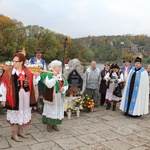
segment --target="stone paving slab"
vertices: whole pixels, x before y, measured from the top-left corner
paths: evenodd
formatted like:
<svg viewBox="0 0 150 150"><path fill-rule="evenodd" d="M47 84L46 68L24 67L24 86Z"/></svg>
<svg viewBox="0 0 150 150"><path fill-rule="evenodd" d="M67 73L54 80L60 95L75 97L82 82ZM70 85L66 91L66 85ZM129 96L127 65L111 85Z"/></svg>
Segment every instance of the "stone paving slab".
<svg viewBox="0 0 150 150"><path fill-rule="evenodd" d="M78 132L82 134L86 134L96 132L98 130L94 128L89 126L81 126L77 125L79 126L74 126L71 128Z"/></svg>
<svg viewBox="0 0 150 150"><path fill-rule="evenodd" d="M95 144L99 142L106 141L105 139L100 137L100 136L93 134L84 134L86 135L77 136L76 138L83 142L84 143L88 144L86 145Z"/></svg>
<svg viewBox="0 0 150 150"><path fill-rule="evenodd" d="M30 134L28 139L19 138L24 141L22 142L17 142L11 139L11 137L6 137L6 138L8 142L11 146L12 147L14 147L19 146L17 147L21 146L19 147L27 145L39 143L35 140L37 139L34 139Z"/></svg>
<svg viewBox="0 0 150 150"><path fill-rule="evenodd" d="M86 146L86 144L74 137L70 137L72 138L68 138L56 140L53 141L56 143L65 150L71 150L76 149L81 147Z"/></svg>
<svg viewBox="0 0 150 150"><path fill-rule="evenodd" d="M101 144L93 144L91 145L86 145L86 146L75 149L72 150L110 150L110 149Z"/></svg>
<svg viewBox="0 0 150 150"><path fill-rule="evenodd" d="M31 134L36 141L41 142L45 142L51 140L58 139L62 138L55 132L50 133L46 131L45 132L41 132L31 133Z"/></svg>
<svg viewBox="0 0 150 150"><path fill-rule="evenodd" d="M125 136L131 134L135 133L134 132L134 130L130 128L128 128L125 126L119 126L121 127L114 128L111 130Z"/></svg>
<svg viewBox="0 0 150 150"><path fill-rule="evenodd" d="M59 126L60 132L53 131L52 133L47 132L46 125L42 123L42 116L36 112L32 112L32 123L26 127L26 133L30 135L28 139L23 139L22 138L23 142L16 142L11 139L11 129L10 125L6 121L6 113L0 114L0 150L150 150L150 114L140 117L135 118L126 116L125 117L118 107L117 110L118 111L106 110L105 106L100 106L102 107L95 108L93 112L89 113L86 113L82 111L79 118L77 118L75 113L73 113L71 118L69 121L66 116L63 121L62 125Z"/></svg>
<svg viewBox="0 0 150 150"><path fill-rule="evenodd" d="M59 133L57 133L61 138L65 138L74 137L81 135L80 133L71 128L59 128L61 129Z"/></svg>
<svg viewBox="0 0 150 150"><path fill-rule="evenodd" d="M136 135L143 138L147 140L150 140L150 129L142 131L140 131L135 133L135 135Z"/></svg>
<svg viewBox="0 0 150 150"><path fill-rule="evenodd" d="M64 150L57 145L57 144L52 141L48 141L46 142L36 144L30 145L29 146L31 150Z"/></svg>
<svg viewBox="0 0 150 150"><path fill-rule="evenodd" d="M144 119L143 121L138 124L142 125L146 127L149 127L150 129L150 120L145 121Z"/></svg>
<svg viewBox="0 0 150 150"><path fill-rule="evenodd" d="M0 136L0 149L7 148L9 147L9 144L4 136Z"/></svg>
<svg viewBox="0 0 150 150"><path fill-rule="evenodd" d="M32 150L28 147L30 146L15 146L17 147L9 148L4 149L6 150Z"/></svg>
<svg viewBox="0 0 150 150"><path fill-rule="evenodd" d="M0 121L3 120L5 120L5 116L4 115L0 115Z"/></svg>
<svg viewBox="0 0 150 150"><path fill-rule="evenodd" d="M32 124L28 126L25 128L26 133L30 134L29 133L39 132L40 130L34 125Z"/></svg>
<svg viewBox="0 0 150 150"><path fill-rule="evenodd" d="M89 127L97 129L96 130L96 132L107 130L112 128L112 127L102 122L100 123L95 123L89 126Z"/></svg>
<svg viewBox="0 0 150 150"><path fill-rule="evenodd" d="M116 119L114 120L109 120L111 121L107 120L109 121L104 121L104 123L115 128L119 127L125 124L119 120L121 119Z"/></svg>
<svg viewBox="0 0 150 150"><path fill-rule="evenodd" d="M0 136L5 136L3 137L7 136L10 136L11 130L12 129L9 125L9 127L3 127L5 128L0 127Z"/></svg>
<svg viewBox="0 0 150 150"><path fill-rule="evenodd" d="M102 138L103 138L109 141L110 140L112 140L117 139L123 137L123 136L117 133L110 130L106 130L101 132L95 133L95 134L101 137Z"/></svg>
<svg viewBox="0 0 150 150"><path fill-rule="evenodd" d="M101 143L112 150L129 150L134 147L129 144L119 140L116 139L114 140L103 142Z"/></svg>
<svg viewBox="0 0 150 150"><path fill-rule="evenodd" d="M145 145L147 142L148 144L148 140L145 139L137 136L135 135L130 135L120 138L119 139L124 142L129 144L135 147L137 147Z"/></svg>
<svg viewBox="0 0 150 150"><path fill-rule="evenodd" d="M130 124L125 126L127 126L127 128L130 128L134 130L135 131L140 131L149 130L150 128L148 128L142 125L138 124Z"/></svg>
<svg viewBox="0 0 150 150"><path fill-rule="evenodd" d="M6 121L5 119L0 121L0 126L3 127L10 127L10 124L7 122Z"/></svg>
<svg viewBox="0 0 150 150"><path fill-rule="evenodd" d="M139 147L137 149L137 147L130 150L149 150L149 147L145 146L143 146Z"/></svg>

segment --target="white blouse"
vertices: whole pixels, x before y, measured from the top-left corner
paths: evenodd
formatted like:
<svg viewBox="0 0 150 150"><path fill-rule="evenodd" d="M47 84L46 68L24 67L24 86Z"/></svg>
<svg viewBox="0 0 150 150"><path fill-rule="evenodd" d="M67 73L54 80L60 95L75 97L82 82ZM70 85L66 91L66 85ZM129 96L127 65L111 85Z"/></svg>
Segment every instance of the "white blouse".
<svg viewBox="0 0 150 150"><path fill-rule="evenodd" d="M118 76L116 72L113 72L112 74L115 78L116 76L116 78L118 82L119 83L124 81L123 73L120 74L120 78L118 80ZM110 77L110 73L108 72L105 76L104 78L107 82L108 81L108 77Z"/></svg>
<svg viewBox="0 0 150 150"><path fill-rule="evenodd" d="M0 95L0 101L6 101L6 86L5 88L4 83L1 83L0 88L0 93L1 97ZM38 84L38 82L40 78L40 76L37 77L37 79L34 75L33 77L33 83L34 85ZM16 72L17 75L19 75L19 71L14 68L13 67L12 74L13 76ZM23 70L22 72L23 76L25 73Z"/></svg>

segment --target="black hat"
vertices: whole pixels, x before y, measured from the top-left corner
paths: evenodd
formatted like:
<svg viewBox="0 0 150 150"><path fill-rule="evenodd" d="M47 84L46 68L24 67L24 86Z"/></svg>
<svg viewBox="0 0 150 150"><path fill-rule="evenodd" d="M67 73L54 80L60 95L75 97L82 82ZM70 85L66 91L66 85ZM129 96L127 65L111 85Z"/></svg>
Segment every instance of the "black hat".
<svg viewBox="0 0 150 150"><path fill-rule="evenodd" d="M118 67L117 63L113 63L110 68L111 69L115 68L119 69L119 65Z"/></svg>
<svg viewBox="0 0 150 150"><path fill-rule="evenodd" d="M44 52L40 49L38 49L34 52L37 53L38 52L42 53Z"/></svg>
<svg viewBox="0 0 150 150"><path fill-rule="evenodd" d="M132 63L131 62L131 61L127 59L123 60L123 63L128 62Z"/></svg>
<svg viewBox="0 0 150 150"><path fill-rule="evenodd" d="M136 57L135 62L136 64L136 62L140 62L141 64L142 60L140 57Z"/></svg>

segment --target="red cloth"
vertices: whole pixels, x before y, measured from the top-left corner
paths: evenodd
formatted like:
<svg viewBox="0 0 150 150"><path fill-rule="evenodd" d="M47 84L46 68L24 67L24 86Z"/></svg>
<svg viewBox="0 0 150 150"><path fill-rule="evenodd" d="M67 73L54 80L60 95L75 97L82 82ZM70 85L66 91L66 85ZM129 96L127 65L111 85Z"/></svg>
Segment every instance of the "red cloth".
<svg viewBox="0 0 150 150"><path fill-rule="evenodd" d="M21 72L18 77L19 77L18 80L20 80L20 88L23 88L23 81L25 81L25 77Z"/></svg>
<svg viewBox="0 0 150 150"><path fill-rule="evenodd" d="M60 85L60 89L63 85L63 81L59 81Z"/></svg>
<svg viewBox="0 0 150 150"><path fill-rule="evenodd" d="M7 90L6 93L6 97L8 104L11 108L14 108L15 104L14 94L13 83L14 85L12 78L12 72L13 66L10 66L10 68L6 70L5 71L2 77L2 81L4 84ZM29 69L23 68L23 72L24 70L26 77L27 75L26 80L28 83L29 81L29 86L30 94L33 90L33 77L32 73L28 70ZM22 82L25 77L24 75L20 74L19 77L21 81Z"/></svg>

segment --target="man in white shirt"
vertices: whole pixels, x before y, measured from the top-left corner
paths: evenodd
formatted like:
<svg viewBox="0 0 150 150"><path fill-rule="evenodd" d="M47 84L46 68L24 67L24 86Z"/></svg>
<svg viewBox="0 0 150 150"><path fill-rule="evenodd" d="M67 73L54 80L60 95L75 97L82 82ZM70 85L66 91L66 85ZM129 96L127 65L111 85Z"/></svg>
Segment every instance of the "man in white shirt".
<svg viewBox="0 0 150 150"><path fill-rule="evenodd" d="M37 56L30 58L29 63L30 64L35 64L40 67L43 69L41 70L46 70L46 63L44 59L42 59L42 57L43 51L41 49L37 49L35 52L35 55ZM44 103L43 102L43 96L44 90L43 85L39 80L38 86L39 87L35 86L35 92L37 93L38 90L38 100L40 105L37 107L40 109L38 109L41 114L42 112ZM35 107L34 106L33 110L37 111L37 108Z"/></svg>
<svg viewBox="0 0 150 150"><path fill-rule="evenodd" d="M132 68L131 63L131 61L127 59L122 61L124 62L123 63L124 65L121 69L122 72L124 77L124 86L125 86L127 79L129 73Z"/></svg>
<svg viewBox="0 0 150 150"><path fill-rule="evenodd" d="M30 57L29 63L31 64L35 64L42 68L44 70L46 70L46 63L44 59L42 59L42 57L43 51L41 49L37 49L35 53L36 56L31 58Z"/></svg>

